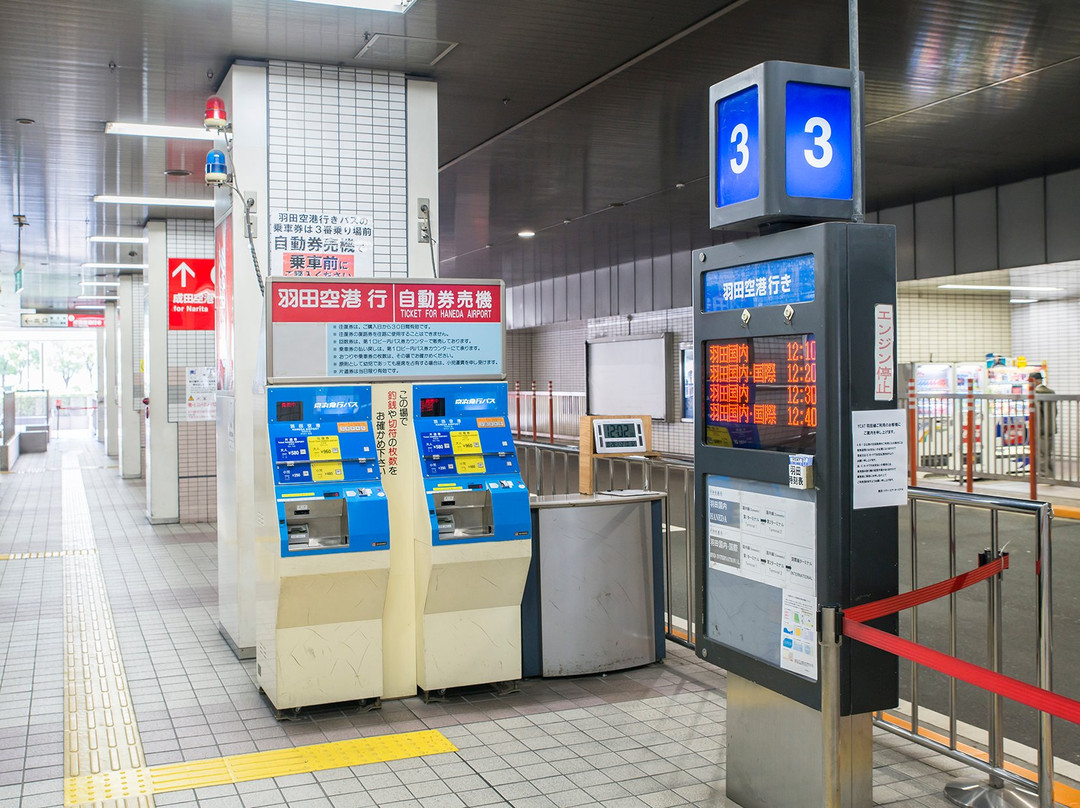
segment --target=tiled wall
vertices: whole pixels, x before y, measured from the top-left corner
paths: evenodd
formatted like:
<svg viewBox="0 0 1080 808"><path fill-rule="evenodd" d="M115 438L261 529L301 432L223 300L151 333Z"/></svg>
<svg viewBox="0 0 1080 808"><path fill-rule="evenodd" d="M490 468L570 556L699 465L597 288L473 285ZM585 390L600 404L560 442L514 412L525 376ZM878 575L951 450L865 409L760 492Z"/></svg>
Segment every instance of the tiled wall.
<svg viewBox="0 0 1080 808"><path fill-rule="evenodd" d="M215 424L214 420L186 421L187 368L216 366L214 331L169 331L168 338L168 417L171 422L178 422L179 510L180 522L208 522L216 519L216 487ZM205 220L169 220L166 227L166 252L168 258L214 258L214 234L212 222Z"/></svg>
<svg viewBox="0 0 1080 808"><path fill-rule="evenodd" d="M1026 356L1029 365L1038 365L1044 360L1048 362L1046 382L1057 394L1080 394L1080 359L1077 355L1077 350L1080 345L1080 322L1078 306L1075 300L1059 300L1012 306L1012 356Z"/></svg>
<svg viewBox="0 0 1080 808"><path fill-rule="evenodd" d="M369 70L278 61L270 61L268 77L269 153L269 210L311 210L319 213L372 214L374 229L374 273L383 276L407 276L406 101L404 74Z"/></svg>
<svg viewBox="0 0 1080 808"><path fill-rule="evenodd" d="M1005 296L978 296L977 300L971 294L905 293L903 285L898 288L897 313L897 362L903 363L982 361L989 352L1012 355L1012 307Z"/></svg>

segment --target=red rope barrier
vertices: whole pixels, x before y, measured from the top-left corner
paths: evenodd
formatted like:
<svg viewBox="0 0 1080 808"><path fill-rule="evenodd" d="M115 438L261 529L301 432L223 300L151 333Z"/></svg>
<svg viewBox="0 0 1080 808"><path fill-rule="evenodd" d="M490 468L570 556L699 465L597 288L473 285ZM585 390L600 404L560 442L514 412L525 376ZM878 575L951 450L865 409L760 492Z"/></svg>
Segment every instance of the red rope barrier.
<svg viewBox="0 0 1080 808"><path fill-rule="evenodd" d="M915 607L956 592L996 575L1009 567L1009 558L1007 553L994 561L950 579L906 593L844 610L844 619L863 623L905 609Z"/></svg>
<svg viewBox="0 0 1080 808"><path fill-rule="evenodd" d="M843 635L894 654L1031 707L1080 725L1080 702L1068 698L944 654L854 621L844 619Z"/></svg>
<svg viewBox="0 0 1080 808"><path fill-rule="evenodd" d="M950 579L900 595L851 608L843 612L843 635L893 654L1038 710L1080 725L1080 702L912 642L864 624L864 622L922 604L956 592L1000 573L1009 566L1007 553L996 560Z"/></svg>

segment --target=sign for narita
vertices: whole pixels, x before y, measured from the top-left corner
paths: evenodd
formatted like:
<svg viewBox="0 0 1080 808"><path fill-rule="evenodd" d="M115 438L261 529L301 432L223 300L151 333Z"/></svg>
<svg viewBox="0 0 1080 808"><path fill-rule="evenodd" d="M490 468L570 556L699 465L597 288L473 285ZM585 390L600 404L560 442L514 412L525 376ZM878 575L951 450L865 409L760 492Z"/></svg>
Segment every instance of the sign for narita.
<svg viewBox="0 0 1080 808"><path fill-rule="evenodd" d="M171 258L168 263L169 330L215 330L215 284L214 273L215 263L213 259Z"/></svg>

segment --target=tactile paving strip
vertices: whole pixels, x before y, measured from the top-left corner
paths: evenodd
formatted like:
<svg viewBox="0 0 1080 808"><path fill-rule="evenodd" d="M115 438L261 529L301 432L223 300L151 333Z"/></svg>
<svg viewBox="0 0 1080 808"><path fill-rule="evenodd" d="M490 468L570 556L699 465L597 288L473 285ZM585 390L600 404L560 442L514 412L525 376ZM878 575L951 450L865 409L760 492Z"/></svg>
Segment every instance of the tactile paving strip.
<svg viewBox="0 0 1080 808"><path fill-rule="evenodd" d="M45 558L58 558L76 555L97 555L97 549L83 549L81 550L73 550L33 552L5 554L0 554L0 561L36 559Z"/></svg>
<svg viewBox="0 0 1080 808"><path fill-rule="evenodd" d="M64 640L65 742L64 768L67 783L83 778L108 774L123 780L132 775L124 770L141 770L144 764L142 749L96 546L83 481L76 454L64 454L62 476L62 521L65 636ZM85 802L153 806L152 797L144 796L127 803L122 795L110 788L78 801ZM73 804L68 798L69 789L65 787L65 802Z"/></svg>
<svg viewBox="0 0 1080 808"><path fill-rule="evenodd" d="M65 804L70 806L89 802L147 797L152 794L230 784L330 769L454 752L458 749L437 729L343 741L124 771L112 771L67 779L65 785Z"/></svg>

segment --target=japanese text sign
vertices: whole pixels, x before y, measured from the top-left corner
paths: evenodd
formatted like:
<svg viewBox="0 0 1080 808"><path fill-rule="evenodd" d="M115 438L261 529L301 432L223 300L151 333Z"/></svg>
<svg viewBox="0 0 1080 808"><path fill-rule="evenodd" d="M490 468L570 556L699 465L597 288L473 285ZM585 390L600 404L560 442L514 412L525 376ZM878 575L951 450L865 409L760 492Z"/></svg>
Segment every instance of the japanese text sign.
<svg viewBox="0 0 1080 808"><path fill-rule="evenodd" d="M169 330L215 330L215 281L214 277L215 261L211 259L171 258L168 263Z"/></svg>

